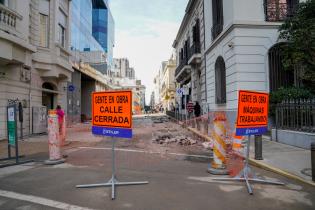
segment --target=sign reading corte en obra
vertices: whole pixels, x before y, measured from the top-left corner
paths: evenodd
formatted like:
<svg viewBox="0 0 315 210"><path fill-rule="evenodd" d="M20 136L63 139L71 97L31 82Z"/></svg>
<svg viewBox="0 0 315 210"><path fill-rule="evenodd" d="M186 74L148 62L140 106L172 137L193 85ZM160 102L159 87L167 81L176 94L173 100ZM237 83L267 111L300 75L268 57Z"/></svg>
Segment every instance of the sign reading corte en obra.
<svg viewBox="0 0 315 210"><path fill-rule="evenodd" d="M239 93L238 114L237 119L237 124L236 133L238 136L247 135L261 135L267 131L268 117L268 113L269 95L266 93L247 91L240 90Z"/></svg>
<svg viewBox="0 0 315 210"><path fill-rule="evenodd" d="M108 136L117 137L128 138L132 138L132 91L106 91L104 92L94 92L92 95L92 133L96 135Z"/></svg>

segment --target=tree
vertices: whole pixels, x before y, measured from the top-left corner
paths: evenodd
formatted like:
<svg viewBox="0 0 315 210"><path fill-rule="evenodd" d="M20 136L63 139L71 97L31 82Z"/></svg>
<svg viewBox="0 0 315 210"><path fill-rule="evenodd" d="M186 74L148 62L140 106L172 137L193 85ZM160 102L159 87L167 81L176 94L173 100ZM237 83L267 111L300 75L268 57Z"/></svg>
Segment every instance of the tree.
<svg viewBox="0 0 315 210"><path fill-rule="evenodd" d="M292 17L288 17L283 24L279 27L280 34L279 39L286 40L288 43L282 46L283 60L283 64L285 69L295 69L298 77L306 88L311 88L315 93L315 0L307 0L306 2L300 3L296 11Z"/></svg>

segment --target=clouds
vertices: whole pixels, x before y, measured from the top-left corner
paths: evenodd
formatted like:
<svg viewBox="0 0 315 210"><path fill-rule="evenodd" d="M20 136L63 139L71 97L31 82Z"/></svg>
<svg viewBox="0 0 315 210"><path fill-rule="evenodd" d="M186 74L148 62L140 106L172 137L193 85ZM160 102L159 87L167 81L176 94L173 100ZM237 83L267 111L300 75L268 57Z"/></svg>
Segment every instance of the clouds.
<svg viewBox="0 0 315 210"><path fill-rule="evenodd" d="M137 78L141 79L143 83L147 87L146 96L146 103L149 103L150 95L153 90L153 79L159 68L162 61L169 59L173 50L172 45L178 30L187 2L187 0L156 0L152 1L144 0L116 0L111 2L112 12L114 16L116 27L116 44L114 50L114 57L125 57L129 58L130 64L135 68Z"/></svg>

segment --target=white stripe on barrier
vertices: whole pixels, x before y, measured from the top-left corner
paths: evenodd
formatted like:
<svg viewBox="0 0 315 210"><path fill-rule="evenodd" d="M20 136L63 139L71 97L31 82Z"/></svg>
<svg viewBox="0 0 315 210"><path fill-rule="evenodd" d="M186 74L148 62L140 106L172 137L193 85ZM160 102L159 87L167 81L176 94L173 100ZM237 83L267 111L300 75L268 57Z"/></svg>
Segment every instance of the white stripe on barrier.
<svg viewBox="0 0 315 210"><path fill-rule="evenodd" d="M215 125L214 127L214 131L216 134L217 135L221 137L225 135L224 130L223 130L218 126Z"/></svg>
<svg viewBox="0 0 315 210"><path fill-rule="evenodd" d="M214 144L218 151L225 157L226 155L226 153L223 147L222 148L222 144L221 146L218 142L214 142Z"/></svg>

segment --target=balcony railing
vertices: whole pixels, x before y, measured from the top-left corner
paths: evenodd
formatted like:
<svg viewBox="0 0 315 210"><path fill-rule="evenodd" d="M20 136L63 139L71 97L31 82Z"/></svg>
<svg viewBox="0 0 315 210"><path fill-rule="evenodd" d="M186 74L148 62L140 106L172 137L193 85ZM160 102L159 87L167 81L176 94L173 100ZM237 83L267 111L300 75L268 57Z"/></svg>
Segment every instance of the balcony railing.
<svg viewBox="0 0 315 210"><path fill-rule="evenodd" d="M214 24L211 30L212 34L212 40L213 40L221 33L223 29L223 25L221 24L216 24L215 26Z"/></svg>
<svg viewBox="0 0 315 210"><path fill-rule="evenodd" d="M301 131L315 133L315 99L291 99L293 100L289 100L283 101L283 102L276 105L276 124L277 128L284 129Z"/></svg>
<svg viewBox="0 0 315 210"><path fill-rule="evenodd" d="M288 17L294 16L293 15L297 8L298 4L291 4L275 2L269 2L265 4L266 21L274 22L286 20L285 19Z"/></svg>
<svg viewBox="0 0 315 210"><path fill-rule="evenodd" d="M182 59L176 69L175 74L175 78L177 76L185 65L188 65L188 60L189 59L186 58Z"/></svg>
<svg viewBox="0 0 315 210"><path fill-rule="evenodd" d="M189 48L188 53L188 60L195 54L201 53L201 50L200 43L193 43L193 45Z"/></svg>
<svg viewBox="0 0 315 210"><path fill-rule="evenodd" d="M11 33L16 33L17 21L22 20L22 16L17 13L16 12L1 4L0 5L0 29Z"/></svg>

